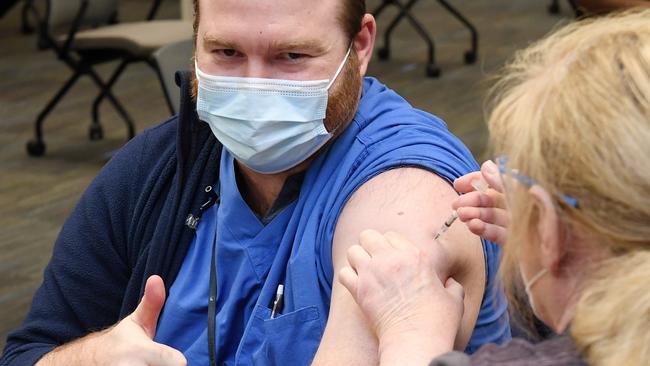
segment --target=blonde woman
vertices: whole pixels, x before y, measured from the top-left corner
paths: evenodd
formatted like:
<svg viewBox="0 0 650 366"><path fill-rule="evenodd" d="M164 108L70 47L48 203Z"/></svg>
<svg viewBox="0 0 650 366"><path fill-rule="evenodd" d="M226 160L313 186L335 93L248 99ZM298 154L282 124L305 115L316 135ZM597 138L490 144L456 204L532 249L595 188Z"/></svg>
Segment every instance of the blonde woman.
<svg viewBox="0 0 650 366"><path fill-rule="evenodd" d="M396 233L362 232L359 244L348 251L349 267L339 272L339 279L358 301L379 338L381 364L484 365L498 364L517 365L537 364L650 365L650 10L585 21L566 27L516 55L497 87L496 102L488 121L493 149L502 158L484 164L481 171L455 181L455 188L465 194L453 205L473 233L504 243L501 270L502 283L510 294L524 289L533 313L561 336L535 345L518 339L502 347L486 346L470 357L452 350L455 334L440 332L444 324L458 324L463 311L463 288L451 278L439 280L427 254ZM469 181L481 176L492 186L486 193L471 192Z"/></svg>

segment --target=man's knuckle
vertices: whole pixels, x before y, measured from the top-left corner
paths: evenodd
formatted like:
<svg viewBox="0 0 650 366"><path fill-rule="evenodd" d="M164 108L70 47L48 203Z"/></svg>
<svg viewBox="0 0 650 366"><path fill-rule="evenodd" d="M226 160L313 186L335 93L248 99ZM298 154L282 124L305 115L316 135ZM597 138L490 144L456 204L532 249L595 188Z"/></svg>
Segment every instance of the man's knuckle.
<svg viewBox="0 0 650 366"><path fill-rule="evenodd" d="M482 221L487 222L493 222L494 220L494 213L492 209L490 208L485 208L480 210L480 217Z"/></svg>
<svg viewBox="0 0 650 366"><path fill-rule="evenodd" d="M402 262L398 260L390 260L386 265L390 273L397 273L401 272L402 266Z"/></svg>
<svg viewBox="0 0 650 366"><path fill-rule="evenodd" d="M352 259L357 251L359 250L359 246L355 244L349 247L346 253L346 255L348 259Z"/></svg>
<svg viewBox="0 0 650 366"><path fill-rule="evenodd" d="M389 230L385 232L384 235L386 238L395 239L399 237L399 234L397 232L390 230Z"/></svg>
<svg viewBox="0 0 650 366"><path fill-rule="evenodd" d="M425 263L429 263L431 258L432 258L432 254L430 250L425 250L419 247L414 247L413 250L413 255L416 259L417 261Z"/></svg>
<svg viewBox="0 0 650 366"><path fill-rule="evenodd" d="M173 350L166 347L160 347L157 352L158 352L160 359L176 360L179 358L178 357L177 353Z"/></svg>
<svg viewBox="0 0 650 366"><path fill-rule="evenodd" d="M360 242L366 242L371 241L374 237L374 231L370 229L364 229L360 234L359 239L360 237Z"/></svg>

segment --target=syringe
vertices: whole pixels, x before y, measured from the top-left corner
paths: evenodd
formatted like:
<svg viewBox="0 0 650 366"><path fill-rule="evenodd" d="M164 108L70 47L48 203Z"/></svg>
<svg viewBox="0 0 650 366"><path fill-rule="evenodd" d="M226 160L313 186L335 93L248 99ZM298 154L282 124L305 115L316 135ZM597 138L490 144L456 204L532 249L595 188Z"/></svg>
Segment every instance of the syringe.
<svg viewBox="0 0 650 366"><path fill-rule="evenodd" d="M434 240L438 240L440 236L446 232L449 228L458 218L458 214L454 209L451 214L445 221L435 234L434 236ZM482 193L486 193L487 188L489 187L487 183L481 178L476 179L472 180L471 184L474 189Z"/></svg>
<svg viewBox="0 0 650 366"><path fill-rule="evenodd" d="M458 215L456 211L454 210L453 209L452 213L438 230L434 236L434 240L438 240L439 237L448 230L451 225L458 219Z"/></svg>

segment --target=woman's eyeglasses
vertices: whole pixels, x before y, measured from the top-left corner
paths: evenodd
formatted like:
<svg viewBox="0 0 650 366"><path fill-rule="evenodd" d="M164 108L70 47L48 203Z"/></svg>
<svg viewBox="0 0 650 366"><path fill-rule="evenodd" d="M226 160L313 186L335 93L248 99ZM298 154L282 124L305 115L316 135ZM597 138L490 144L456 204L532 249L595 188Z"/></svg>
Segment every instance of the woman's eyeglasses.
<svg viewBox="0 0 650 366"><path fill-rule="evenodd" d="M521 183L528 187L535 185L539 185L539 183L533 179L521 173L517 170L508 168L508 158L505 156L500 156L496 158L499 171L502 176L509 176L515 179ZM560 197L565 203L574 208L579 208L577 199L569 195L561 194Z"/></svg>

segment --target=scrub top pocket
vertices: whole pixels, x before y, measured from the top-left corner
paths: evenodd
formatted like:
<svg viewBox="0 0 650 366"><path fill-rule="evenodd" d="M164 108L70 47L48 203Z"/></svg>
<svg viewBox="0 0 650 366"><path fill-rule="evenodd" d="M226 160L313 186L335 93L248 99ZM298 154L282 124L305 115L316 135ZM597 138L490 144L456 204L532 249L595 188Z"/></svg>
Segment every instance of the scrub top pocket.
<svg viewBox="0 0 650 366"><path fill-rule="evenodd" d="M242 342L242 348L250 346L251 353L243 352L242 354L252 354L252 364L257 365L309 365L314 357L321 340L324 329L318 308L314 306L309 306L290 312L278 315L270 320L271 309L257 304L254 312L251 326L247 331Z"/></svg>

